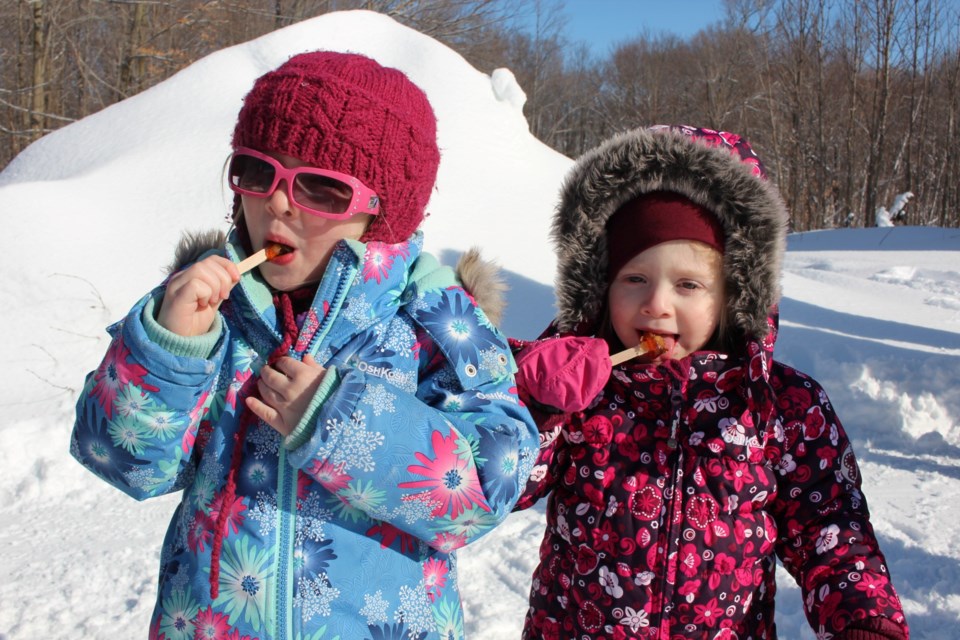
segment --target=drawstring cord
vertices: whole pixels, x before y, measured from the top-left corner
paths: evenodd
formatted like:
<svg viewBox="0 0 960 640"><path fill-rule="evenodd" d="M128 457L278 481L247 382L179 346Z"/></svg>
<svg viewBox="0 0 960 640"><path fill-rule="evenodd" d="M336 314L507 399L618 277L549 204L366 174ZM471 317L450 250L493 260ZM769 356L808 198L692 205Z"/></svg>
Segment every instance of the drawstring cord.
<svg viewBox="0 0 960 640"><path fill-rule="evenodd" d="M233 509L236 498L237 477L243 453L243 448L249 428L258 421L256 415L244 408L244 412L234 439L230 465L219 512L216 521L211 551L210 582L210 591L211 599L215 600L219 593L220 557L224 538L226 537L230 514ZM299 303L305 299L310 301L314 289L288 293L284 292L274 293L273 301L281 316L282 338L280 345L269 355L265 366L273 365L277 360L287 355L299 332L293 302L295 297ZM248 395L259 398L259 393L256 381L260 376L250 378L244 386L249 391L246 395L241 391L239 403Z"/></svg>

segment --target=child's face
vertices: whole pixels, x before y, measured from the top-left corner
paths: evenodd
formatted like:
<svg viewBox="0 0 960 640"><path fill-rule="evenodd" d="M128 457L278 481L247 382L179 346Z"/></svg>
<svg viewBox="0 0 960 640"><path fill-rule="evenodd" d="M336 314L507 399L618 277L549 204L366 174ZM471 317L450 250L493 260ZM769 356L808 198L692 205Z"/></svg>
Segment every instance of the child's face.
<svg viewBox="0 0 960 640"><path fill-rule="evenodd" d="M724 303L724 283L722 273L722 254L710 247L697 241L675 240L656 245L638 254L619 271L609 288L608 301L611 321L615 333L626 348L636 346L644 332L659 333L664 339L668 351L657 360L683 357L704 347L712 336L719 323Z"/></svg>
<svg viewBox="0 0 960 640"><path fill-rule="evenodd" d="M357 214L342 220L332 220L304 212L288 199L286 184L280 184L268 198L241 196L244 216L253 252L261 249L268 243L276 242L288 247L290 251L259 267L261 274L273 288L283 291L290 291L306 285L318 282L322 276L336 243L342 239L358 239L364 232L373 216L366 214ZM308 165L304 161L281 154L269 154L288 168Z"/></svg>

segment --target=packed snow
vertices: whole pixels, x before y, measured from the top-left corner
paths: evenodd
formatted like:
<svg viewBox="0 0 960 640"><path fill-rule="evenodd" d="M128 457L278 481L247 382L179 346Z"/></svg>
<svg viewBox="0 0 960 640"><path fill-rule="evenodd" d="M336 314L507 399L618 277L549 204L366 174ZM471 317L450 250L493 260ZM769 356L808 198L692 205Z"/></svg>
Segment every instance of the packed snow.
<svg viewBox="0 0 960 640"><path fill-rule="evenodd" d="M573 162L533 138L522 114L524 93L508 69L481 74L451 49L386 17L365 11L324 15L206 57L161 84L46 136L23 151L0 175L0 212L3 222L0 335L6 336L0 401L0 640L144 638L154 602L161 541L177 495L139 504L104 483L73 461L68 452L74 404L86 373L97 365L109 341L104 329L161 279L181 231L225 226L230 195L221 181L232 129L242 97L255 78L297 52L318 48L361 52L404 71L429 94L437 115L443 164L424 228L427 248L450 266L472 245L499 264L510 287L504 331L516 337L533 338L552 316L554 260L548 234L561 180ZM960 229L891 226L791 234L786 261L778 358L814 376L825 386L856 446L874 522L915 639L957 638L960 615L960 301ZM482 640L518 639L543 526L543 508L511 515L500 528L461 552L460 576L468 639ZM800 591L781 569L777 621L782 640L814 639L803 617Z"/></svg>

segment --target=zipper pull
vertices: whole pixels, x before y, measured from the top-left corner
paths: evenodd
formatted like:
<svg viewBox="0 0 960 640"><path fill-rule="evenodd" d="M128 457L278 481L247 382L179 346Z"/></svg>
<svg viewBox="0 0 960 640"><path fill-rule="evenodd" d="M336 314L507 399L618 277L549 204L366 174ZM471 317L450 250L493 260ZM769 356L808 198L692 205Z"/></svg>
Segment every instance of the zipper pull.
<svg viewBox="0 0 960 640"><path fill-rule="evenodd" d="M672 385L671 398L671 408L674 415L671 427L670 435L667 441L668 447L672 450L676 449L678 445L678 440L677 438L682 407L683 398L681 388L681 384L679 380L675 380Z"/></svg>

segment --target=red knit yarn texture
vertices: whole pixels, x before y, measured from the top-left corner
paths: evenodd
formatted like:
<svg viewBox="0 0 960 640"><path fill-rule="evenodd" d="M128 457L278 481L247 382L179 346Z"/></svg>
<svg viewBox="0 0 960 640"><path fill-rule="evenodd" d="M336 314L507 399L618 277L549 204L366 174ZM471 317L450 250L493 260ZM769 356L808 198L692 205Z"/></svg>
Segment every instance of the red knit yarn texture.
<svg viewBox="0 0 960 640"><path fill-rule="evenodd" d="M232 144L295 157L315 167L334 170L356 177L377 193L381 201L381 212L371 223L362 239L366 241L398 242L407 238L420 225L435 182L440 156L436 138L436 118L426 95L402 71L384 66L363 55L324 51L296 55L276 69L260 77L246 96L235 127Z"/></svg>

